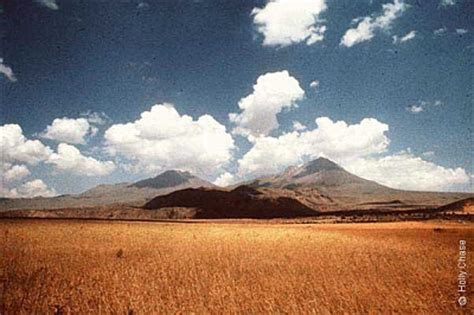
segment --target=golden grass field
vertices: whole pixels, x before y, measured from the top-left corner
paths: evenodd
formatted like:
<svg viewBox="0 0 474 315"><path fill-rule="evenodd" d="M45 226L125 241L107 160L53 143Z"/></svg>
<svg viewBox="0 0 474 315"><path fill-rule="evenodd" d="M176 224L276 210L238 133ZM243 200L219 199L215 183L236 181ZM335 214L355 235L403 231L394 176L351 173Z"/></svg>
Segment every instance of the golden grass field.
<svg viewBox="0 0 474 315"><path fill-rule="evenodd" d="M279 224L264 222L173 223L37 220L1 220L0 224L1 314L36 314L60 312L78 314L204 314L256 314L264 313L307 314L471 314L474 305L473 282L468 297L468 305L462 308L457 304L458 246L460 238L467 240L468 263L474 264L474 236L472 223L418 222L360 224Z"/></svg>

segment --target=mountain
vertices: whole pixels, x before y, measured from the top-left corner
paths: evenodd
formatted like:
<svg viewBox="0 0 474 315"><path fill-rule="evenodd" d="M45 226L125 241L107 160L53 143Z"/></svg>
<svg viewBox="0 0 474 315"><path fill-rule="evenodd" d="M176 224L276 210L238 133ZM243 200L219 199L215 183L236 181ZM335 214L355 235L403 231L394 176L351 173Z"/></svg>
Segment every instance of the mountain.
<svg viewBox="0 0 474 315"><path fill-rule="evenodd" d="M337 164L325 158L318 158L318 159L308 162L298 167L291 167L286 169L283 173L271 176L259 178L250 185L256 187L264 187L290 189L315 188L323 192L332 193L337 192L341 193L346 192L369 193L387 191L392 191L393 189L387 187L379 184L373 181L367 180L350 173Z"/></svg>
<svg viewBox="0 0 474 315"><path fill-rule="evenodd" d="M280 174L263 177L242 185L226 189L192 188L175 191L169 194L158 196L145 204L142 208L156 211L163 215L171 213L177 217L183 217L205 219L230 218L292 218L306 216L316 216L326 213L342 213L346 215L361 213L392 213L402 211L435 211L439 206L468 197L466 194L454 193L419 192L396 190L362 178L350 173L340 166L325 158L319 158L296 167L290 167Z"/></svg>
<svg viewBox="0 0 474 315"><path fill-rule="evenodd" d="M169 170L160 174L155 177L142 180L132 183L106 184L97 186L82 193L75 195L68 195L49 198L13 199L0 200L0 210L11 209L54 209L70 207L79 208L98 206L112 204L126 204L140 206L156 196L161 195L168 194L174 191L188 188L209 187L215 187L214 185L188 172L175 170Z"/></svg>
<svg viewBox="0 0 474 315"><path fill-rule="evenodd" d="M146 199L150 199L158 195L169 193L173 191L187 188L210 187L214 187L214 185L185 171L172 170L168 170L152 178L149 178L132 183L124 183L112 185L99 185L79 195L80 197L89 198L101 198L103 197L120 199L123 202Z"/></svg>
<svg viewBox="0 0 474 315"><path fill-rule="evenodd" d="M378 210L382 211L405 210L426 207L435 207L472 196L472 194L458 193L406 191L390 188L372 181L354 175L329 159L319 158L298 166L289 167L283 173L259 178L249 183L251 187L260 189L285 191L287 195L289 190L297 200L309 207L321 211L358 210Z"/></svg>

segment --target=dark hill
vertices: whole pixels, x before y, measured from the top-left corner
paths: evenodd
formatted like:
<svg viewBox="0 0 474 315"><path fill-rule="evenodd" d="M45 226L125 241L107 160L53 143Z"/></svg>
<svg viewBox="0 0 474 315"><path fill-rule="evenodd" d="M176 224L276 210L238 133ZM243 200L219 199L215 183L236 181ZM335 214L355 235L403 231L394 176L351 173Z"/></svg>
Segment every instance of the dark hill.
<svg viewBox="0 0 474 315"><path fill-rule="evenodd" d="M167 195L157 197L145 204L144 208L152 210L175 208L192 208L196 209L195 218L207 219L230 218L289 218L310 216L318 213L295 199L287 197L276 196L272 196L253 188L246 186L240 186L231 191L201 188L195 189L191 188L177 191Z"/></svg>

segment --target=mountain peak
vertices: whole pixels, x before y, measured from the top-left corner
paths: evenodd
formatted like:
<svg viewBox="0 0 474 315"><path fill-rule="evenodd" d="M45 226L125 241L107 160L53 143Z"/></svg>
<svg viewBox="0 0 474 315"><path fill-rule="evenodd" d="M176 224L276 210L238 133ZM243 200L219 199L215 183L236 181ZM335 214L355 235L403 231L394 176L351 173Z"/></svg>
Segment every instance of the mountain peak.
<svg viewBox="0 0 474 315"><path fill-rule="evenodd" d="M195 178L190 172L177 170L167 170L153 178L151 178L139 181L131 185L133 187L142 188L146 187L153 188L165 188L177 186L185 183L191 179Z"/></svg>
<svg viewBox="0 0 474 315"><path fill-rule="evenodd" d="M320 157L316 159L308 162L301 166L301 170L297 175L297 177L302 177L315 173L319 172L324 171L343 170L343 168L339 166L339 165L328 159L323 157Z"/></svg>
<svg viewBox="0 0 474 315"><path fill-rule="evenodd" d="M157 175L155 178L165 177L172 176L179 176L189 178L193 177L193 176L190 172L186 171L176 170L167 170Z"/></svg>

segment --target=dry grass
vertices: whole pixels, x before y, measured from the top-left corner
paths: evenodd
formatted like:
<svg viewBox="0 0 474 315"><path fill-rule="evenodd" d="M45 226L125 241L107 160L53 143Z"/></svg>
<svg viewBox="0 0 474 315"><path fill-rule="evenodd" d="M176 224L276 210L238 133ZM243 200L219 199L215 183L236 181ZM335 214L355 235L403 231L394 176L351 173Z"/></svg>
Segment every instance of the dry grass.
<svg viewBox="0 0 474 315"><path fill-rule="evenodd" d="M404 314L455 314L463 311L456 303L458 239L467 239L468 249L473 248L468 255L468 263L474 264L474 240L472 224L443 223L413 223L300 225L208 223L189 224L58 221L5 221L0 221L1 314L26 314L59 312L81 314L166 314L173 313L254 314L258 313L377 314L397 313ZM474 302L471 288L470 305Z"/></svg>

